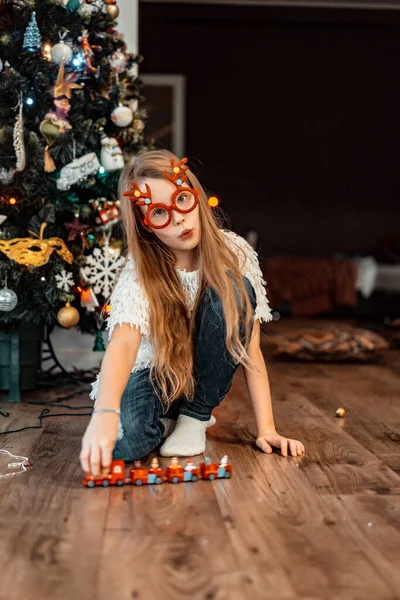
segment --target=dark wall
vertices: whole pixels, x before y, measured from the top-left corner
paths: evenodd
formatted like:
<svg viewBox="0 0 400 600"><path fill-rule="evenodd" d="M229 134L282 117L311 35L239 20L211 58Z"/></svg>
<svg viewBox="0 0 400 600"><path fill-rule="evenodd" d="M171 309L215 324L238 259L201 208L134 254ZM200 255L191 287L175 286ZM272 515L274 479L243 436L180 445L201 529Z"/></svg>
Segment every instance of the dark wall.
<svg viewBox="0 0 400 600"><path fill-rule="evenodd" d="M145 3L141 5L140 53L144 55L142 73L180 73L187 77L187 124L186 155L201 160L200 180L223 199L223 208L230 215L232 228L243 236L251 228L260 232L260 256L283 254L326 256L343 251L371 251L385 236L400 232L400 183L398 166L400 158L400 17L395 13L325 10L321 11L210 6L165 5Z"/></svg>

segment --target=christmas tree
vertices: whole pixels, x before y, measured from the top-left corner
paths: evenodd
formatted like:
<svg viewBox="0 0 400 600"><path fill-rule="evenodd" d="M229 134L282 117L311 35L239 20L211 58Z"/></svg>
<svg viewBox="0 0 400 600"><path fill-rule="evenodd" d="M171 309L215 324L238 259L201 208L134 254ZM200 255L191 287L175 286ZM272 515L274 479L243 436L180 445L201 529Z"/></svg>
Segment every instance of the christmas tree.
<svg viewBox="0 0 400 600"><path fill-rule="evenodd" d="M144 114L140 110L140 82L135 74L135 65L141 58L128 53L123 38L116 29L117 0L12 0L0 6L0 331L15 331L26 323L54 325L57 321L66 328L78 324L82 331L98 331L99 312L106 304L117 272L123 260L117 185L119 175L124 163L143 147Z"/></svg>

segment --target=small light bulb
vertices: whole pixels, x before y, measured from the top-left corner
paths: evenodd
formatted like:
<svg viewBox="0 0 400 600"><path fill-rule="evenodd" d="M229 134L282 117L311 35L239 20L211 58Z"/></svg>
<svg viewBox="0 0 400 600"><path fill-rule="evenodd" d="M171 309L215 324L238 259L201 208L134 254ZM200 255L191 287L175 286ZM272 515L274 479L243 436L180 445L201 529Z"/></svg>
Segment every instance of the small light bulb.
<svg viewBox="0 0 400 600"><path fill-rule="evenodd" d="M115 252L115 250L111 248L110 247L109 252L112 256Z"/></svg>
<svg viewBox="0 0 400 600"><path fill-rule="evenodd" d="M17 200L13 197L9 199L9 204L14 205L15 205L17 201L15 201Z"/></svg>
<svg viewBox="0 0 400 600"><path fill-rule="evenodd" d="M49 44L45 44L43 48L43 53L44 57L48 60L51 60L51 45Z"/></svg>
<svg viewBox="0 0 400 600"><path fill-rule="evenodd" d="M45 277L43 275L41 278L41 281L46 281Z"/></svg>
<svg viewBox="0 0 400 600"><path fill-rule="evenodd" d="M26 100L26 104L30 106L33 105L34 101L31 97L28 97Z"/></svg>
<svg viewBox="0 0 400 600"><path fill-rule="evenodd" d="M218 198L214 196L212 196L208 199L208 203L211 207L215 207L218 206L219 202Z"/></svg>
<svg viewBox="0 0 400 600"><path fill-rule="evenodd" d="M104 167L102 166L100 166L99 171L99 173L103 174L105 171Z"/></svg>

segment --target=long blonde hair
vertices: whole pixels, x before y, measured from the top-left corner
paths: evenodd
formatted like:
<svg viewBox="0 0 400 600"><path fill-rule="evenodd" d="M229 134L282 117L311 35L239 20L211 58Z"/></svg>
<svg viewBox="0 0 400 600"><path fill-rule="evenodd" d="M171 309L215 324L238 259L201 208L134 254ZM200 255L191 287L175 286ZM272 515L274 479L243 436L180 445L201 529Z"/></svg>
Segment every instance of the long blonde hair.
<svg viewBox="0 0 400 600"><path fill-rule="evenodd" d="M133 179L140 187L143 180L149 178L165 178L165 169L172 173L171 159L180 160L167 150L156 150L139 153L124 169L120 177L119 188L120 207L125 231L128 253L134 257L139 280L147 294L150 310L150 329L155 351L150 370L150 380L158 384L163 402L168 405L182 395L193 400L195 391L193 344L196 311L202 294L208 286L212 287L221 298L226 326L226 347L236 364L241 363L248 366L253 364L246 351L250 336L250 328L253 317L252 308L239 266L238 257L228 246L220 229L217 216L209 206L207 196L199 181L189 168L186 172L188 185L200 191L198 199L200 228L201 234L198 249L200 283L193 310L188 317L183 288L175 268L176 258L168 247L158 238L144 227L140 208L124 195ZM245 345L240 342L238 322L244 317ZM234 288L236 288L243 312L240 317Z"/></svg>

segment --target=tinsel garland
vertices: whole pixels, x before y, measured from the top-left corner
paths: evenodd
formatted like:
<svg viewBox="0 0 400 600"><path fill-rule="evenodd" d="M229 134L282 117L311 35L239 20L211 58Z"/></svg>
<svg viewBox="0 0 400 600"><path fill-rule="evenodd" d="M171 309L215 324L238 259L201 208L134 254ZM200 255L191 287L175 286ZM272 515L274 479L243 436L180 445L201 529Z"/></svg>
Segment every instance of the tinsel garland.
<svg viewBox="0 0 400 600"><path fill-rule="evenodd" d="M22 111L23 107L22 100L22 96L19 100L19 109L14 127L13 136L13 143L16 154L17 161L16 164L16 171L24 171L26 164L26 157L24 139L24 123Z"/></svg>

